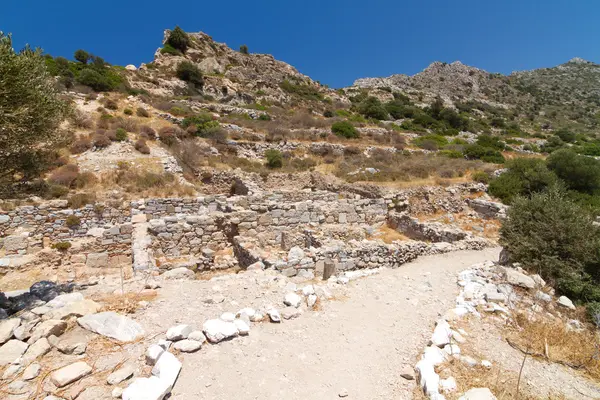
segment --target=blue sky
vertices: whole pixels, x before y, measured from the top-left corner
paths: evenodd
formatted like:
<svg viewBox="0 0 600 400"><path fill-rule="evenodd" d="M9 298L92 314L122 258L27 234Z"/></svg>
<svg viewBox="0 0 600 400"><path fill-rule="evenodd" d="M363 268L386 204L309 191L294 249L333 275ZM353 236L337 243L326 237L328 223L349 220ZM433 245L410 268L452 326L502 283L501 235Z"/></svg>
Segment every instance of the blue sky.
<svg viewBox="0 0 600 400"><path fill-rule="evenodd" d="M450 62L457 60L493 72L508 73L512 71L554 66L576 56L600 62L600 0L504 0L500 1L472 0L381 0L359 1L354 0L254 1L147 1L107 0L93 2L66 0L4 0L0 17L0 30L12 33L16 48L26 43L41 47L48 53L70 58L76 49L81 48L98 55L114 64L125 65L151 61L155 50L160 46L163 29L179 25L186 31L202 31L235 49L246 43L251 52L268 53L295 66L299 71L333 87L347 86L360 77L386 76L396 73L415 74L435 60Z"/></svg>

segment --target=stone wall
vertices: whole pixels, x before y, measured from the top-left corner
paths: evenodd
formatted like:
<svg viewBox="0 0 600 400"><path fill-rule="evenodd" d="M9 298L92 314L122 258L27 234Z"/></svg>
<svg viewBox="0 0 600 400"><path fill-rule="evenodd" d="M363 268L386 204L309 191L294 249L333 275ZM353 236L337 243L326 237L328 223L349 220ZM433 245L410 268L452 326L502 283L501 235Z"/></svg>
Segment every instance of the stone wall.
<svg viewBox="0 0 600 400"><path fill-rule="evenodd" d="M434 242L445 242L450 243L462 240L468 237L467 232L436 222L431 223L427 222L421 222L417 219L406 214L396 213L390 213L388 221L390 227L402 233L412 239Z"/></svg>

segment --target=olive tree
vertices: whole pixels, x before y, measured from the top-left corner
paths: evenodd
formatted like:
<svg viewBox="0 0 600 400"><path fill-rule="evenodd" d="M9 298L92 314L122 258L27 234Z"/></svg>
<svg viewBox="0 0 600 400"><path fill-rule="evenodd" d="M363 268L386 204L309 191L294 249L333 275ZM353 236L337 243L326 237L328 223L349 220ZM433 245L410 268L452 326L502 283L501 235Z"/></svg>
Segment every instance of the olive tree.
<svg viewBox="0 0 600 400"><path fill-rule="evenodd" d="M67 104L59 98L58 90L53 79L47 71L41 50L27 47L17 53L13 48L11 36L0 33L0 180L5 181L16 174L26 178L40 169L43 155L55 149L62 136L59 131L59 126L68 110Z"/></svg>

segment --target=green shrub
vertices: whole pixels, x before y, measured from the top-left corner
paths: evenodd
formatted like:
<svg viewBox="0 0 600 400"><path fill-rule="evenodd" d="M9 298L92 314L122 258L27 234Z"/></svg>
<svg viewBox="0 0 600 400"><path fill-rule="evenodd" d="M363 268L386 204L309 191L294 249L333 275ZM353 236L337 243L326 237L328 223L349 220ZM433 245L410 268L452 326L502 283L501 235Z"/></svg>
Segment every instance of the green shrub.
<svg viewBox="0 0 600 400"><path fill-rule="evenodd" d="M464 151L465 156L469 159L479 159L486 162L499 164L504 163L505 160L503 156L499 151L492 148L485 147L475 144L466 147Z"/></svg>
<svg viewBox="0 0 600 400"><path fill-rule="evenodd" d="M249 54L248 46L246 45L241 45L240 48L240 53L245 54Z"/></svg>
<svg viewBox="0 0 600 400"><path fill-rule="evenodd" d="M529 197L535 193L539 193L556 184L558 180L555 174L547 168L543 160L530 158L516 158L507 163L508 170L490 182L489 191L492 195L500 199L506 204L510 204L515 196L522 196Z"/></svg>
<svg viewBox="0 0 600 400"><path fill-rule="evenodd" d="M87 63L90 58L90 54L87 52L81 49L78 50L74 52L74 59L78 61L83 64L87 64Z"/></svg>
<svg viewBox="0 0 600 400"><path fill-rule="evenodd" d="M148 111L142 107L138 107L136 111L136 115L140 117L146 118L150 117L150 115Z"/></svg>
<svg viewBox="0 0 600 400"><path fill-rule="evenodd" d="M477 139L476 144L480 146L494 149L499 150L504 150L505 148L505 144L497 137L489 135L479 135Z"/></svg>
<svg viewBox="0 0 600 400"><path fill-rule="evenodd" d="M308 100L323 101L323 96L316 87L306 84L293 83L288 80L284 80L280 85L281 89L289 93L297 95Z"/></svg>
<svg viewBox="0 0 600 400"><path fill-rule="evenodd" d="M79 226L81 222L80 218L75 215L70 215L66 218L65 222L66 226L70 228L73 228Z"/></svg>
<svg viewBox="0 0 600 400"><path fill-rule="evenodd" d="M346 121L338 121L331 125L331 130L335 135L349 139L355 138L359 138L359 133L356 129L350 122Z"/></svg>
<svg viewBox="0 0 600 400"><path fill-rule="evenodd" d="M73 246L72 245L70 242L57 242L52 245L52 249L53 248L60 251L66 251Z"/></svg>
<svg viewBox="0 0 600 400"><path fill-rule="evenodd" d="M324 110L323 116L327 118L331 118L334 117L334 113L330 110L326 110L325 112Z"/></svg>
<svg viewBox="0 0 600 400"><path fill-rule="evenodd" d="M421 136L420 137L413 139L412 143L418 147L428 150L436 150L448 144L448 140L443 136L432 134Z"/></svg>
<svg viewBox="0 0 600 400"><path fill-rule="evenodd" d="M202 74L199 69L194 63L188 61L184 61L179 63L177 67L176 74L177 77L182 80L190 83L197 86L202 86L204 81Z"/></svg>
<svg viewBox="0 0 600 400"><path fill-rule="evenodd" d="M462 152L458 150L448 149L444 149L439 152L439 155L446 157L455 159L459 159L464 158L464 156Z"/></svg>
<svg viewBox="0 0 600 400"><path fill-rule="evenodd" d="M265 121L270 121L271 119L270 115L266 114L261 114L258 119L258 120Z"/></svg>
<svg viewBox="0 0 600 400"><path fill-rule="evenodd" d="M123 111L124 114L129 116L133 115L133 110L129 109L130 108L125 108Z"/></svg>
<svg viewBox="0 0 600 400"><path fill-rule="evenodd" d="M388 113L381 103L377 98L373 97L369 97L360 103L357 109L359 113L368 118L379 120L384 120L388 118Z"/></svg>
<svg viewBox="0 0 600 400"><path fill-rule="evenodd" d="M182 55L182 52L176 49L169 44L167 42L160 51L162 55L163 54L168 54L180 56Z"/></svg>
<svg viewBox="0 0 600 400"><path fill-rule="evenodd" d="M281 152L277 150L273 149L268 149L270 150L265 151L265 157L267 161L266 164L269 168L281 168L283 165L283 157Z"/></svg>
<svg viewBox="0 0 600 400"><path fill-rule="evenodd" d="M539 274L562 293L574 300L593 301L600 301L599 279L600 263L598 248L600 247L600 232L593 222L591 215L569 199L565 193L555 185L545 192L533 194L530 199L517 196L508 212L508 216L500 230L500 242L508 251L512 262L520 262L526 270Z"/></svg>
<svg viewBox="0 0 600 400"><path fill-rule="evenodd" d="M116 131L116 140L119 141L123 141L127 139L127 132L126 130L122 128L118 128Z"/></svg>
<svg viewBox="0 0 600 400"><path fill-rule="evenodd" d="M557 176L563 180L568 188L583 193L594 194L598 192L600 188L600 161L594 159L589 157L579 155L568 149L562 149L554 152L548 157L547 162L548 168L554 172Z"/></svg>
<svg viewBox="0 0 600 400"><path fill-rule="evenodd" d="M190 44L190 40L188 35L177 25L170 33L167 39L166 44L174 49L178 50L183 53L185 53Z"/></svg>
<svg viewBox="0 0 600 400"><path fill-rule="evenodd" d="M490 176L487 172L483 171L474 171L471 176L471 177L473 181L486 184L489 183L491 179Z"/></svg>

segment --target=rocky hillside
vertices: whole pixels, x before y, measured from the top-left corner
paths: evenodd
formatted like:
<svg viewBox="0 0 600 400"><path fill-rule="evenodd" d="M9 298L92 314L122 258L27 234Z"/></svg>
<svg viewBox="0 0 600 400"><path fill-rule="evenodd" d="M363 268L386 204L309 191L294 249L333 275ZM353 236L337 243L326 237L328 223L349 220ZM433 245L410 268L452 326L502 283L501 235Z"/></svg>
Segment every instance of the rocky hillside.
<svg viewBox="0 0 600 400"><path fill-rule="evenodd" d="M190 44L185 54L169 51L167 46L156 51L154 61L147 64L142 64L138 70L129 72L127 78L133 88L145 91L153 95L166 96L201 95L207 100L216 100L222 103L241 105L263 102L280 103L289 103L295 95L315 100L323 100L325 93L331 96L332 92L299 72L295 68L284 62L276 60L272 55L245 53L231 49L225 44L215 42L207 33L188 33ZM177 66L184 61L188 61L197 66L204 76L204 82L201 88L194 88L175 77ZM166 43L171 31L166 30L163 43Z"/></svg>

